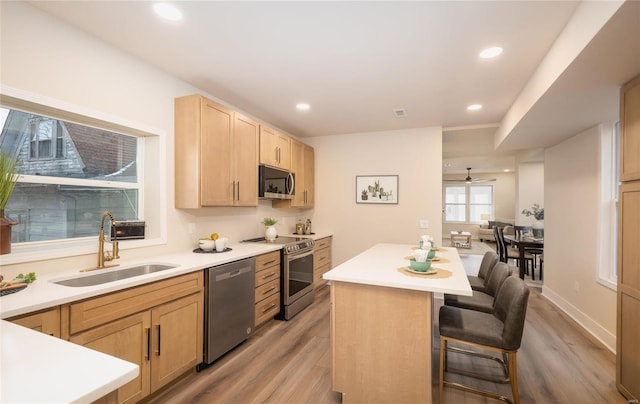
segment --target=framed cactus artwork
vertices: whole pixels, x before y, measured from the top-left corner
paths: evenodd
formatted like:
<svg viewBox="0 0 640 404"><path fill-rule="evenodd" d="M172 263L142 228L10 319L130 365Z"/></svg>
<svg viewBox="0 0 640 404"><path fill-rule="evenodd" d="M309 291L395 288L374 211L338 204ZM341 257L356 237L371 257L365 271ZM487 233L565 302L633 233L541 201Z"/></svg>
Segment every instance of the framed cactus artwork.
<svg viewBox="0 0 640 404"><path fill-rule="evenodd" d="M398 204L398 189L399 175L364 175L362 176L356 176L356 203L371 204Z"/></svg>

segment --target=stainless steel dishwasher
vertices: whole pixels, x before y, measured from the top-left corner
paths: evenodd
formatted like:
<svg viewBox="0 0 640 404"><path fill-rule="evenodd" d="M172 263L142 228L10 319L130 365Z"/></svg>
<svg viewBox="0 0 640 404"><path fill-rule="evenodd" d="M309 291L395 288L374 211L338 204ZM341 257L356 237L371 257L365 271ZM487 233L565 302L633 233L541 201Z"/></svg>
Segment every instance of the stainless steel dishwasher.
<svg viewBox="0 0 640 404"><path fill-rule="evenodd" d="M247 339L253 332L255 312L255 257L205 269L205 280L207 287L205 291L205 335L204 362L198 369L202 368L211 363Z"/></svg>

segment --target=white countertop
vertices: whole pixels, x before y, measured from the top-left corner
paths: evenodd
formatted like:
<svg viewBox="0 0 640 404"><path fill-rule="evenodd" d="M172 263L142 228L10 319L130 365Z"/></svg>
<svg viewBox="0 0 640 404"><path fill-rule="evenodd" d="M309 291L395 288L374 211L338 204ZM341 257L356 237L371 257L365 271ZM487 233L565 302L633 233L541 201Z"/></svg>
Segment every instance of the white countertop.
<svg viewBox="0 0 640 404"><path fill-rule="evenodd" d="M282 245L254 243L238 243L229 246L232 250L227 252L219 253L195 253L188 251L181 253L150 257L146 259L127 260L125 254L121 253L121 259L106 264L120 264L116 267L81 273L79 268L53 274L37 275L37 280L25 289L18 292L0 297L0 318L4 319L91 297L124 289L200 270L211 267L281 249ZM93 286L81 287L73 287L58 285L50 282L79 276L88 276L148 263L167 264L176 265L176 268Z"/></svg>
<svg viewBox="0 0 640 404"><path fill-rule="evenodd" d="M408 266L409 262L405 257L409 257L417 246L398 244L377 244L364 252L325 273L323 278L328 280L397 288L471 296L472 292L467 276L457 251L455 248L439 247L435 257L443 257L443 261L433 261L431 266L451 272L451 276L445 278L429 275L417 275L403 273L397 270L402 267Z"/></svg>
<svg viewBox="0 0 640 404"><path fill-rule="evenodd" d="M91 402L109 393L130 381L138 375L138 366L111 356L19 326L7 321L0 321L2 351L0 383L1 388L0 399L1 403L74 402ZM144 259L128 260L124 257L108 264L117 263L117 267L81 273L79 268L53 274L37 275L37 280L25 289L0 298L0 317L4 319L168 278L281 249L283 245L262 243L238 243L230 245L231 251L220 253L195 253L189 251ZM176 264L176 268L93 286L73 287L58 285L50 282L79 276L88 276L148 263ZM330 236L330 234L306 236L316 239Z"/></svg>
<svg viewBox="0 0 640 404"><path fill-rule="evenodd" d="M138 365L23 327L7 321L0 321L0 329L2 337L1 358L0 363L2 368L0 402L5 403L89 403L113 391L137 377L139 373Z"/></svg>

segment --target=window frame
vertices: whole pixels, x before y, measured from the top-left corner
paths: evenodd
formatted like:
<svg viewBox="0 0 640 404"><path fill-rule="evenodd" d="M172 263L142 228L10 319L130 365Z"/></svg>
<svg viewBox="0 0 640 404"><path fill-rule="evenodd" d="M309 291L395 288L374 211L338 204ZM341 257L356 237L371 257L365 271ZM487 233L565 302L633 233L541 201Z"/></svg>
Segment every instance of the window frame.
<svg viewBox="0 0 640 404"><path fill-rule="evenodd" d="M139 218L147 223L146 238L141 240L129 240L120 244L120 250L125 250L167 244L167 204L166 197L167 167L162 158L146 158L149 149L161 156L166 155L166 133L161 129L64 102L2 85L0 89L0 103L2 107L21 111L123 134L137 138L138 184L112 181L93 181L93 186L130 189L138 186L138 202ZM0 264L5 265L92 254L97 252L98 228L95 236L12 244L12 253L0 256ZM62 178L19 175L19 182L25 182L50 183L61 184ZM148 185L144 175L151 171L156 178L157 184ZM87 180L64 178L65 183L76 185ZM146 209L152 201L157 201L152 211Z"/></svg>
<svg viewBox="0 0 640 404"><path fill-rule="evenodd" d="M451 224L484 224L483 220L471 221L471 205L489 205L487 204L471 203L471 189L474 187L490 187L491 191L490 216L494 218L495 204L495 189L494 184L468 183L452 184L444 183L443 186L443 204L444 210L443 212L444 218L443 222ZM464 187L465 191L465 221L454 221L446 219L446 210L448 205L457 205L455 206L464 205L461 203L447 203L446 199L447 193L447 188L455 188Z"/></svg>
<svg viewBox="0 0 640 404"><path fill-rule="evenodd" d="M618 237L618 215L619 203L618 199L619 177L619 121L612 124L599 124L600 140L599 146L600 162L600 172L599 187L600 199L598 238L599 238L598 261L596 273L596 281L600 284L613 290L617 290L618 253L617 249Z"/></svg>

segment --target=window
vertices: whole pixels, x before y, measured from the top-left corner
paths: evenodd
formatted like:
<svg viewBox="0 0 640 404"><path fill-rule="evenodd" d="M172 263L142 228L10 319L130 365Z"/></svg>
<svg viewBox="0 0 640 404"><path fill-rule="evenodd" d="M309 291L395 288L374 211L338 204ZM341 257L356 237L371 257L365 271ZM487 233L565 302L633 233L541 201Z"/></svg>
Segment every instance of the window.
<svg viewBox="0 0 640 404"><path fill-rule="evenodd" d="M5 214L19 223L12 228L12 244L73 239L97 236L101 215L106 210L111 211L117 220L141 219L142 182L138 170L142 148L141 138L129 135L3 107L0 112L0 152L17 158L17 169L20 177L13 193L5 209Z"/></svg>
<svg viewBox="0 0 640 404"><path fill-rule="evenodd" d="M599 261L597 277L598 282L612 289L617 290L617 252L618 230L618 189L619 179L618 175L619 159L619 122L612 125L600 124L600 220L599 243Z"/></svg>
<svg viewBox="0 0 640 404"><path fill-rule="evenodd" d="M482 222L481 215L486 214L491 214L493 210L493 185L478 185L467 184L463 185L444 185L445 209L445 222L473 223L478 223Z"/></svg>
<svg viewBox="0 0 640 404"><path fill-rule="evenodd" d="M30 159L37 159L60 158L64 158L64 141L62 124L53 119L38 116L30 119L29 130L30 134L29 155Z"/></svg>

